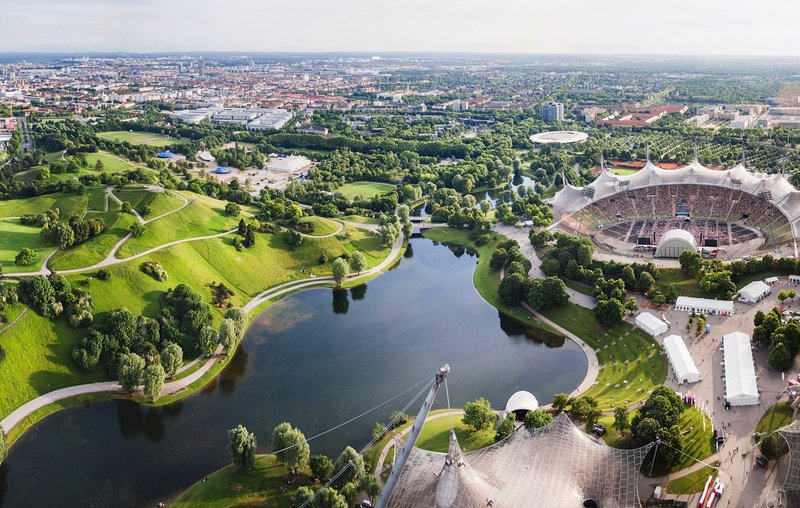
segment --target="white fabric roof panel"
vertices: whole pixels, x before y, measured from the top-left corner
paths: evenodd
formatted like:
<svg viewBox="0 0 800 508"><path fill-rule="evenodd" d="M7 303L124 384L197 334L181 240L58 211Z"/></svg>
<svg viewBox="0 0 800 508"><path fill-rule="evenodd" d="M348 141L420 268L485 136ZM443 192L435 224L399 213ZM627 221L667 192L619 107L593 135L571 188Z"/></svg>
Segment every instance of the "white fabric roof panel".
<svg viewBox="0 0 800 508"><path fill-rule="evenodd" d="M668 325L663 321L650 313L643 312L636 316L636 326L643 330L652 336L660 335L668 330Z"/></svg>
<svg viewBox="0 0 800 508"><path fill-rule="evenodd" d="M675 308L680 310L689 309L708 309L720 313L724 312L732 315L734 309L733 305L733 301L727 300L720 300L683 296L679 296L675 304Z"/></svg>
<svg viewBox="0 0 800 508"><path fill-rule="evenodd" d="M700 381L700 376L699 371L686 346L682 338L677 335L671 335L664 338L663 342L664 348L677 379L681 382L685 381L691 383Z"/></svg>
<svg viewBox="0 0 800 508"><path fill-rule="evenodd" d="M791 220L800 217L800 192L788 180L784 175L778 174L771 175L751 172L740 163L729 170L715 170L707 168L696 161L680 169L668 170L660 168L648 161L644 168L631 175L613 175L603 168L597 179L588 185L595 190L593 198L584 197L581 193L582 188L568 185L558 192L550 202L558 213L571 213L590 203L627 190L665 184L697 184L735 188L754 195L762 191L769 191L772 195L770 202ZM627 187L619 184L623 181L628 181ZM568 196L561 197L562 192Z"/></svg>
<svg viewBox="0 0 800 508"><path fill-rule="evenodd" d="M750 303L755 303L763 297L771 292L771 287L762 281L754 281L741 288L738 293L740 298Z"/></svg>
<svg viewBox="0 0 800 508"><path fill-rule="evenodd" d="M759 401L759 395L749 335L739 332L733 332L723 337L725 373L725 399L733 406L757 405Z"/></svg>

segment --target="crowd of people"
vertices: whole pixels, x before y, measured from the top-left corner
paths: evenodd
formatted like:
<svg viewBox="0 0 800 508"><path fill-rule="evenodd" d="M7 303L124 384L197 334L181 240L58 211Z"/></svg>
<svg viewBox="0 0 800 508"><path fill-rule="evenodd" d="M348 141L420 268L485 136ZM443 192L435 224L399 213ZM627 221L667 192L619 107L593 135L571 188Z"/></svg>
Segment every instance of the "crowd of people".
<svg viewBox="0 0 800 508"><path fill-rule="evenodd" d="M728 222L739 221L755 227L761 227L781 217L781 212L767 200L736 189L693 184L675 184L640 188L622 192L593 202L584 209L584 213L596 218L599 223L627 219L652 218L654 219L680 216L701 219L714 219Z"/></svg>

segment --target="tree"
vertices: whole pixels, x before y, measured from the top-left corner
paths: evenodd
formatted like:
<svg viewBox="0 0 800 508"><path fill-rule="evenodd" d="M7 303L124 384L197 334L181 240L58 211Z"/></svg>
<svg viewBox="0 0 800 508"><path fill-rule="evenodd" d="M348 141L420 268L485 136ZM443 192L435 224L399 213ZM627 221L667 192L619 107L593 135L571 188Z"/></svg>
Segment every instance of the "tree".
<svg viewBox="0 0 800 508"><path fill-rule="evenodd" d="M224 316L225 318L233 320L237 337L241 338L245 330L247 323L247 316L243 310L239 307L231 307L226 310Z"/></svg>
<svg viewBox="0 0 800 508"><path fill-rule="evenodd" d="M597 400L589 396L582 396L575 399L571 402L571 414L578 419L588 419L593 416L594 411L598 406Z"/></svg>
<svg viewBox="0 0 800 508"><path fill-rule="evenodd" d="M754 324L756 327L761 326L765 318L765 314L763 311L759 310L755 313L754 320Z"/></svg>
<svg viewBox="0 0 800 508"><path fill-rule="evenodd" d="M481 397L473 401L467 402L464 406L464 415L462 419L463 423L469 427L474 431L486 430L492 428L498 418L497 414L491 409L491 403L486 399Z"/></svg>
<svg viewBox="0 0 800 508"><path fill-rule="evenodd" d="M238 235L243 237L245 234L246 228L246 224L243 218L239 220L237 231Z"/></svg>
<svg viewBox="0 0 800 508"><path fill-rule="evenodd" d="M235 322L231 319L227 318L222 320L218 333L217 342L222 346L227 354L235 348L239 338L236 332L237 327Z"/></svg>
<svg viewBox="0 0 800 508"><path fill-rule="evenodd" d="M410 217L410 210L407 205L403 204L398 206L396 210L396 214L401 222L404 223L408 222Z"/></svg>
<svg viewBox="0 0 800 508"><path fill-rule="evenodd" d="M315 455L310 457L309 464L313 477L321 482L325 481L329 478L333 471L333 462L326 455Z"/></svg>
<svg viewBox="0 0 800 508"><path fill-rule="evenodd" d="M236 465L245 470L249 469L254 465L255 459L255 453L257 444L255 434L248 432L247 428L239 424L238 426L228 431L228 443L227 448L231 456L232 462Z"/></svg>
<svg viewBox="0 0 800 508"><path fill-rule="evenodd" d="M349 445L337 458L334 464L334 471L340 471L349 465L348 469L335 481L337 485L342 486L348 483L358 483L365 473L365 464L362 456L351 447Z"/></svg>
<svg viewBox="0 0 800 508"><path fill-rule="evenodd" d="M137 353L126 353L121 355L118 368L118 379L122 389L129 392L142 383L142 378L145 367L145 362Z"/></svg>
<svg viewBox="0 0 800 508"><path fill-rule="evenodd" d="M503 421L499 426L496 432L494 439L495 441L499 441L511 435L515 429L516 421L515 416L513 412L509 412Z"/></svg>
<svg viewBox="0 0 800 508"><path fill-rule="evenodd" d="M249 248L255 246L255 232L253 226L250 224L248 224L245 229L242 244L245 248Z"/></svg>
<svg viewBox="0 0 800 508"><path fill-rule="evenodd" d="M648 271L644 271L639 274L637 285L640 292L644 293L649 292L654 285L655 285L655 281L652 275Z"/></svg>
<svg viewBox="0 0 800 508"><path fill-rule="evenodd" d="M240 215L241 210L240 206L236 203L228 202L225 206L224 211L225 215L233 217Z"/></svg>
<svg viewBox="0 0 800 508"><path fill-rule="evenodd" d="M777 370L786 371L791 364L792 358L788 349L782 342L774 342L769 350L768 358L768 362L771 367Z"/></svg>
<svg viewBox="0 0 800 508"><path fill-rule="evenodd" d="M625 302L624 308L629 311L631 315L638 310L638 306L635 298L631 297Z"/></svg>
<svg viewBox="0 0 800 508"><path fill-rule="evenodd" d="M619 300L615 299L599 300L594 309L595 316L600 323L607 324L611 324L619 322L623 320L625 310Z"/></svg>
<svg viewBox="0 0 800 508"><path fill-rule="evenodd" d="M145 231L145 226L137 222L135 222L129 226L129 231L132 237L137 238L141 237Z"/></svg>
<svg viewBox="0 0 800 508"><path fill-rule="evenodd" d="M310 447L306 441L302 432L298 429L294 428L287 422L283 422L273 429L272 440L273 453L277 456L278 460L290 468L296 473L297 468L305 466L309 463L310 455Z"/></svg>
<svg viewBox="0 0 800 508"><path fill-rule="evenodd" d="M168 342L163 348L161 352L161 365L163 368L166 376L171 377L175 374L182 365L183 355L182 347L172 342Z"/></svg>
<svg viewBox="0 0 800 508"><path fill-rule="evenodd" d="M94 169L98 172L102 172L104 168L104 164L98 157L98 160L96 161Z"/></svg>
<svg viewBox="0 0 800 508"><path fill-rule="evenodd" d="M302 506L309 506L313 507L313 504L305 504L310 502L310 500L314 499L314 491L310 487L304 486L300 486L291 498L292 508L298 508Z"/></svg>
<svg viewBox="0 0 800 508"><path fill-rule="evenodd" d="M768 459L772 460L776 459L780 457L781 453L780 447L778 446L778 442L779 436L774 434L765 437L761 439L759 443L759 447L762 454Z"/></svg>
<svg viewBox="0 0 800 508"><path fill-rule="evenodd" d="M552 406L555 410L559 411L563 411L569 404L570 399L568 394L564 393L556 393L553 399Z"/></svg>
<svg viewBox="0 0 800 508"><path fill-rule="evenodd" d="M212 326L205 326L200 331L198 335L198 346L203 355L207 357L211 356L213 353L217 344L217 333Z"/></svg>
<svg viewBox="0 0 800 508"><path fill-rule="evenodd" d="M301 246L304 238L302 234L296 231L292 230L287 230L284 236L285 241L291 250L295 250Z"/></svg>
<svg viewBox="0 0 800 508"><path fill-rule="evenodd" d="M21 266L28 266L34 264L38 258L38 254L34 250L30 248L25 247L15 256L15 264Z"/></svg>
<svg viewBox="0 0 800 508"><path fill-rule="evenodd" d="M318 493L315 502L315 508L348 508L348 503L345 497L334 489L329 487L323 487Z"/></svg>
<svg viewBox="0 0 800 508"><path fill-rule="evenodd" d="M164 385L165 375L164 368L159 364L151 364L145 368L143 375L143 390L145 395L155 402L160 396Z"/></svg>
<svg viewBox="0 0 800 508"><path fill-rule="evenodd" d="M778 298L781 303L782 305L787 298L788 300L788 295L787 291L783 290L781 290L778 295Z"/></svg>
<svg viewBox="0 0 800 508"><path fill-rule="evenodd" d="M790 300L791 299L793 302L797 295L797 294L795 289L790 289L787 294Z"/></svg>
<svg viewBox="0 0 800 508"><path fill-rule="evenodd" d="M367 265L367 261L365 255L360 251L355 251L351 256L349 262L350 268L358 274L365 269Z"/></svg>
<svg viewBox="0 0 800 508"><path fill-rule="evenodd" d="M341 286L346 279L349 273L350 268L348 263L345 259L341 258L337 258L332 265L332 274L337 286Z"/></svg>
<svg viewBox="0 0 800 508"><path fill-rule="evenodd" d="M627 408L628 407L620 406L614 409L614 421L613 425L623 436L625 431L630 428L629 412Z"/></svg>
<svg viewBox="0 0 800 508"><path fill-rule="evenodd" d="M381 489L377 481L373 475L366 475L361 481L359 485L359 489L367 494L368 499L374 504L377 497L380 493Z"/></svg>
<svg viewBox="0 0 800 508"><path fill-rule="evenodd" d="M540 408L536 409L525 414L524 423L525 428L529 430L546 426L550 424L553 420L553 416Z"/></svg>

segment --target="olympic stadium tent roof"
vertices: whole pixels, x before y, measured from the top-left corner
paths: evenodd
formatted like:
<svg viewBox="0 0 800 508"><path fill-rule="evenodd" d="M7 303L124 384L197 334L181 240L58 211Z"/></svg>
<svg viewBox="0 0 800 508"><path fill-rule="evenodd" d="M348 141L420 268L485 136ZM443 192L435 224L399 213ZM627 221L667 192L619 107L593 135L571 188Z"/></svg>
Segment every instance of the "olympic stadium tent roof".
<svg viewBox="0 0 800 508"><path fill-rule="evenodd" d="M762 281L753 281L738 291L739 300L748 303L755 303L761 300L765 296L771 293L771 289L769 285Z"/></svg>
<svg viewBox="0 0 800 508"><path fill-rule="evenodd" d="M538 401L534 395L527 391L517 391L509 398L505 409L506 413L523 410L526 411L531 411L537 409L539 406Z"/></svg>
<svg viewBox="0 0 800 508"><path fill-rule="evenodd" d="M650 335L655 336L664 333L668 330L668 324L650 313L643 312L636 316L636 325Z"/></svg>
<svg viewBox="0 0 800 508"><path fill-rule="evenodd" d="M537 506L580 508L586 500L592 500L602 507L640 507L637 484L642 461L654 443L636 449L622 450L595 442L589 435L577 428L565 414L561 412L549 426L530 431L520 428L507 438L489 447L466 454L462 453L456 437L451 433L448 454L442 454L414 448L386 505L395 508L435 507L439 508L484 507L488 505L507 508L529 508L533 499Z"/></svg>
<svg viewBox="0 0 800 508"><path fill-rule="evenodd" d="M585 187L576 187L568 184L550 200L557 217L565 213L572 213L593 202L627 190L667 184L693 184L717 186L737 189L753 195L762 195L774 205L791 221L800 218L800 194L782 173L770 175L759 172L751 172L741 164L727 170L716 170L707 168L696 161L680 169L668 170L660 168L648 161L644 168L630 175L614 175L601 167L601 173L594 181Z"/></svg>
<svg viewBox="0 0 800 508"><path fill-rule="evenodd" d="M783 486L784 491L795 491L800 490L800 420L796 420L791 423L779 429L778 432L787 442L790 454L788 471Z"/></svg>
<svg viewBox="0 0 800 508"><path fill-rule="evenodd" d="M685 381L691 383L700 381L700 375L695 363L690 354L682 338L677 335L671 335L663 339L663 344L674 373L679 381Z"/></svg>
<svg viewBox="0 0 800 508"><path fill-rule="evenodd" d="M737 331L728 334L723 337L725 382L725 400L734 406L758 405L759 401L759 396L749 335Z"/></svg>
<svg viewBox="0 0 800 508"><path fill-rule="evenodd" d="M683 251L695 251L697 248L693 235L686 230L678 229L673 229L664 233L660 239L656 250L654 254L655 258L678 258Z"/></svg>

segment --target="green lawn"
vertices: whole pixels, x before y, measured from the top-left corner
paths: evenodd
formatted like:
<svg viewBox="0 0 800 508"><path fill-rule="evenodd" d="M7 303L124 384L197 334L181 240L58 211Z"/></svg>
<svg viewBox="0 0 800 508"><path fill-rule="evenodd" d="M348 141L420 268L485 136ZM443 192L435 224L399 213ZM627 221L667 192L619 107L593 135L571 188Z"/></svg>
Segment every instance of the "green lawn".
<svg viewBox="0 0 800 508"><path fill-rule="evenodd" d="M114 193L120 200L129 202L138 213L142 214L145 207L149 207L151 211L149 215L142 215L145 220L157 217L182 207L185 203L170 191L164 192L153 192L141 186L127 186L120 190L115 190Z"/></svg>
<svg viewBox="0 0 800 508"><path fill-rule="evenodd" d="M199 481L184 492L178 500L170 505L175 508L186 507L220 508L238 506L262 506L274 508L283 508L291 505L291 497L295 489L303 485L312 485L308 470L302 471L299 481L294 482L286 492L281 491L284 486L282 477L288 473L287 468L279 463L274 455L257 455L254 467L248 471L242 471L238 467L230 465L208 476L206 481Z"/></svg>
<svg viewBox="0 0 800 508"><path fill-rule="evenodd" d="M313 223L314 229L311 235L320 236L331 234L337 231L340 226L337 222L323 217L311 216L301 218L301 222L309 222Z"/></svg>
<svg viewBox="0 0 800 508"><path fill-rule="evenodd" d="M347 215L339 218L345 222L349 222L361 224L368 224L375 225L379 224L379 219L358 215Z"/></svg>
<svg viewBox="0 0 800 508"><path fill-rule="evenodd" d="M105 213L91 211L86 214L86 219L102 218L106 224L106 229L102 234L83 243L66 249L59 250L51 259L49 265L52 270L63 270L87 267L97 263L106 258L116 244L128 234L128 229L136 220L132 214L122 213L120 204L113 200L109 200L109 211Z"/></svg>
<svg viewBox="0 0 800 508"><path fill-rule="evenodd" d="M445 453L449 448L450 417L442 417L425 423L415 446L426 450ZM452 419L453 427L462 450L468 452L488 446L494 443L495 429L474 432L464 424L460 415L454 415Z"/></svg>
<svg viewBox="0 0 800 508"><path fill-rule="evenodd" d="M709 466L706 466L698 470L683 476L674 479L669 482L666 487L667 492L673 494L694 494L702 491L709 476L714 476L716 473L716 469Z"/></svg>
<svg viewBox="0 0 800 508"><path fill-rule="evenodd" d="M137 169L139 167L132 163L120 157L110 153L101 151L96 153L87 153L86 155L89 171L86 173L99 174L94 169L98 160L102 162L103 166L102 172L110 173L114 173Z"/></svg>
<svg viewBox="0 0 800 508"><path fill-rule="evenodd" d="M44 242L41 236L41 228L33 225L24 225L17 219L0 220L0 263L6 273L26 272L39 270L44 260L56 247L48 245ZM15 257L24 246L33 249L38 253L38 259L33 265L21 266L15 264Z"/></svg>
<svg viewBox="0 0 800 508"><path fill-rule="evenodd" d="M601 368L596 382L585 394L595 397L603 411L609 411L619 404L629 406L646 398L651 390L664 382L667 372L667 363L657 343L642 331L625 322L608 327L604 326L597 322L591 309L569 303L562 307L547 309L542 312L545 316L582 339L595 350Z"/></svg>
<svg viewBox="0 0 800 508"><path fill-rule="evenodd" d="M791 423L793 412L789 402L778 402L770 407L761 418L755 429L756 432L762 433L768 433Z"/></svg>
<svg viewBox="0 0 800 508"><path fill-rule="evenodd" d="M378 195L386 194L395 190L396 186L391 184L375 182L360 181L344 184L335 191L351 200L359 196L364 199L368 199Z"/></svg>
<svg viewBox="0 0 800 508"><path fill-rule="evenodd" d="M40 214L46 211L54 208L58 208L62 218L67 218L74 214L81 215L87 208L88 194L74 194L54 193L26 199L20 199L0 200L0 218L27 215Z"/></svg>
<svg viewBox="0 0 800 508"><path fill-rule="evenodd" d="M117 142L127 142L136 145L148 145L158 147L162 147L177 144L188 140L185 138L170 138L165 135L147 132L131 131L109 131L97 133L97 137Z"/></svg>

